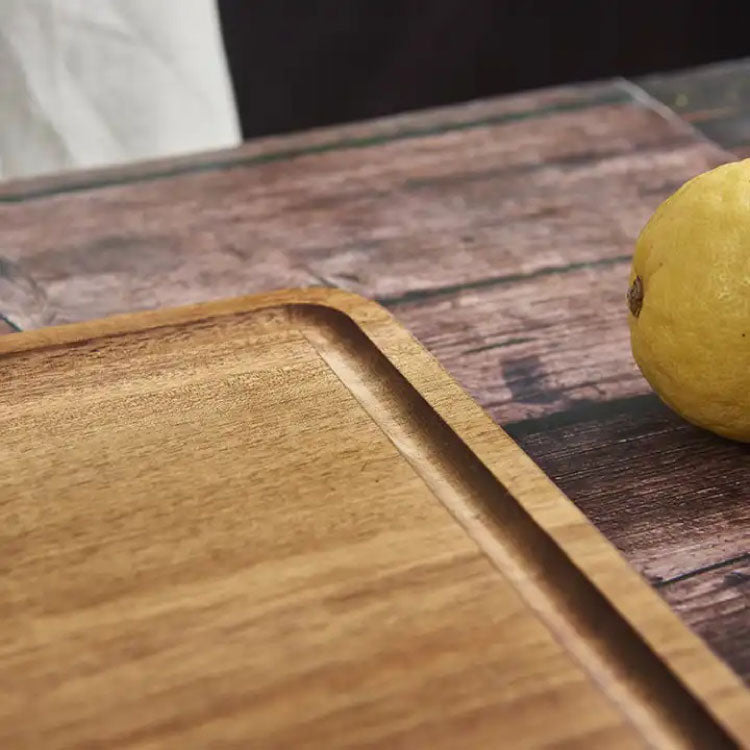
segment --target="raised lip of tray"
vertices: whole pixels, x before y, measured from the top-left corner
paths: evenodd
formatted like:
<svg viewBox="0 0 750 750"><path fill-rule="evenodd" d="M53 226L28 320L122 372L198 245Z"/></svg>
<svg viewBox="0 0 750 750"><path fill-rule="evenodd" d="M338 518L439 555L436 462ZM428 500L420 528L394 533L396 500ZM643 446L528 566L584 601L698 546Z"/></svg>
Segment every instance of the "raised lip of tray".
<svg viewBox="0 0 750 750"><path fill-rule="evenodd" d="M0 357L26 351L61 347L102 338L274 308L284 309L301 332L494 565L509 579L528 605L650 743L692 745L702 736L714 747L740 742L750 734L750 693L736 674L709 650L576 507L440 365L383 307L358 295L329 287L281 291L163 310L141 312L0 336ZM429 450L418 456L400 425L404 416ZM363 355L380 382L387 381L390 397L384 400L361 366ZM455 471L459 463L470 471Z"/></svg>

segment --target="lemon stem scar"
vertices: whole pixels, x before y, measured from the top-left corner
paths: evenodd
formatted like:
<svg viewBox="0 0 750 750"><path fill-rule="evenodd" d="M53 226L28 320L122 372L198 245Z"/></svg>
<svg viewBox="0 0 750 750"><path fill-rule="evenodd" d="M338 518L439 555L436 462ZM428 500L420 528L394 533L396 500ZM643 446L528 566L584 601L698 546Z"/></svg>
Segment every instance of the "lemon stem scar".
<svg viewBox="0 0 750 750"><path fill-rule="evenodd" d="M635 317L638 317L641 311L643 300L643 284L641 279L638 275L632 283L628 291L627 296L628 305L631 312Z"/></svg>

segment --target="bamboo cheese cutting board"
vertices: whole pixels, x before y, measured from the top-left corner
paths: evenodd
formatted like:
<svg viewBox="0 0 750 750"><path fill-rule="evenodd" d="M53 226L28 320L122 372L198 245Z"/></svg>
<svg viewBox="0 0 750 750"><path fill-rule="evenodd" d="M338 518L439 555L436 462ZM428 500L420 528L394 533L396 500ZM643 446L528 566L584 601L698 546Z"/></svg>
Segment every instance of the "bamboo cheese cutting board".
<svg viewBox="0 0 750 750"><path fill-rule="evenodd" d="M588 747L733 747L750 734L750 697L744 685L684 625L545 476L381 307L334 290L305 290L122 317L0 338L0 748L77 748Z"/></svg>

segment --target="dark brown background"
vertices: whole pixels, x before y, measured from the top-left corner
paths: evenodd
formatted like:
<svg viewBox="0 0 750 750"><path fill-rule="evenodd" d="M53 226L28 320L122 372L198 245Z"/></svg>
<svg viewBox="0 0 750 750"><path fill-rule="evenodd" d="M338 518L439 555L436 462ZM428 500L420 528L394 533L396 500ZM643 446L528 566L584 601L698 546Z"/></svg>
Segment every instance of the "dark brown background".
<svg viewBox="0 0 750 750"><path fill-rule="evenodd" d="M551 0L357 0L277 0L260 4L239 0L219 0L223 32L244 133L248 137L355 120L555 84L621 75L634 76L657 70L675 69L750 54L742 3L711 3L706 0L629 0L558 2Z"/></svg>

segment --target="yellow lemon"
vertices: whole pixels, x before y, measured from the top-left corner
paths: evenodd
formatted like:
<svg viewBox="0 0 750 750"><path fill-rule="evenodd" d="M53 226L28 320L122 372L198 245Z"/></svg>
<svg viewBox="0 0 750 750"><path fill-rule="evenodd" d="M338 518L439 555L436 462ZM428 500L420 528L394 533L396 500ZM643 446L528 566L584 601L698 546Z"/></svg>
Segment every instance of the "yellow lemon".
<svg viewBox="0 0 750 750"><path fill-rule="evenodd" d="M646 379L663 400L688 421L729 438L750 442L750 159L726 164L691 179L659 207L638 236L627 295L633 356Z"/></svg>

